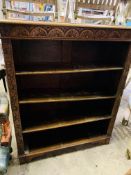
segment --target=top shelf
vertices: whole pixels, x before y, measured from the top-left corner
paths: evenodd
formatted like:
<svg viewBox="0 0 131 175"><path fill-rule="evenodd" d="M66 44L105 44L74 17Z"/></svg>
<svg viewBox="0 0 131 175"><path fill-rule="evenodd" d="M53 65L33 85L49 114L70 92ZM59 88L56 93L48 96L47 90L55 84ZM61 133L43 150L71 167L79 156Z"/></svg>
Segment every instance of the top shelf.
<svg viewBox="0 0 131 175"><path fill-rule="evenodd" d="M80 41L46 40L12 40L12 45L14 56L14 63L15 67L16 75L22 75L56 74L64 74L84 72L89 72L108 71L121 70L124 66L124 55L127 54L128 47L127 43L103 42L92 42Z"/></svg>

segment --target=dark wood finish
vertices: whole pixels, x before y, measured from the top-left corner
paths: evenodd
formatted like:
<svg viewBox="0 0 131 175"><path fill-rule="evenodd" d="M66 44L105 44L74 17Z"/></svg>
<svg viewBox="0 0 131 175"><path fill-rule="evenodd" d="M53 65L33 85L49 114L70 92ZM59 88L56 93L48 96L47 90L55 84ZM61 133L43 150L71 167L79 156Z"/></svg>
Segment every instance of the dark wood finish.
<svg viewBox="0 0 131 175"><path fill-rule="evenodd" d="M35 23L30 22L0 21L0 29L4 54L6 65L7 76L15 128L16 137L17 141L19 158L21 163L29 162L33 159L48 153L78 145L89 144L105 144L109 143L124 86L130 65L131 53L131 29L126 27L106 26L93 26L73 24L43 23L39 22Z"/></svg>
<svg viewBox="0 0 131 175"><path fill-rule="evenodd" d="M110 137L113 129L113 127L117 113L119 106L122 95L122 94L126 80L130 65L131 61L131 44L130 44L128 49L128 53L125 55L126 59L125 67L122 75L121 80L119 84L117 94L117 98L114 105L112 112L112 119L109 126L107 134L108 134Z"/></svg>

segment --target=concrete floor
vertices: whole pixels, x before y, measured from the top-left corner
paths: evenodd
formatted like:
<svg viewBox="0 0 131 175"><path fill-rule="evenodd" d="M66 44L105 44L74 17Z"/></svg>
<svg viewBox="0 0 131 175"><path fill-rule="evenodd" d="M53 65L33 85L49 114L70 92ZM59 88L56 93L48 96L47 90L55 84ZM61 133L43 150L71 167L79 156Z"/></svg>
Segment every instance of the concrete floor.
<svg viewBox="0 0 131 175"><path fill-rule="evenodd" d="M128 118L129 114L128 103L128 97L130 93L131 95L131 82L127 87L124 91L124 92L119 110L115 124L111 140L109 145L105 145L92 148L74 152L61 155L54 157L39 160L28 164L22 165L20 166L18 162L17 155L17 151L15 138L13 124L12 119L12 115L10 115L10 119L12 124L13 139L12 143L13 151L13 159L10 163L7 175L96 175L94 174L101 175L125 175L126 172L130 169L131 169L131 160L127 160L126 156L125 155L127 147L131 147L131 122L128 127L122 126L121 123L123 117L124 117ZM0 82L0 92L4 91L2 82ZM130 70L129 77L131 76L131 72Z"/></svg>

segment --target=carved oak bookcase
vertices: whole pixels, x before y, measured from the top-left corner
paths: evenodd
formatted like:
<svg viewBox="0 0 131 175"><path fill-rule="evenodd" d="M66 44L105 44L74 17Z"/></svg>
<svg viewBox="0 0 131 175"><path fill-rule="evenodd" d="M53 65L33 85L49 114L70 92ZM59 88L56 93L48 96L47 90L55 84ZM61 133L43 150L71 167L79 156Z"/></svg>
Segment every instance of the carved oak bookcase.
<svg viewBox="0 0 131 175"><path fill-rule="evenodd" d="M111 26L93 26L73 24L43 23L39 22L35 23L31 22L13 21L4 20L0 22L0 30L6 67L8 84L11 101L16 137L18 148L18 152L20 163L28 162L35 158L46 155L50 152L57 154L61 149L61 153L68 150L72 147L80 145L81 147L89 145L105 144L109 143L113 127L124 87L130 64L131 56L131 28Z"/></svg>

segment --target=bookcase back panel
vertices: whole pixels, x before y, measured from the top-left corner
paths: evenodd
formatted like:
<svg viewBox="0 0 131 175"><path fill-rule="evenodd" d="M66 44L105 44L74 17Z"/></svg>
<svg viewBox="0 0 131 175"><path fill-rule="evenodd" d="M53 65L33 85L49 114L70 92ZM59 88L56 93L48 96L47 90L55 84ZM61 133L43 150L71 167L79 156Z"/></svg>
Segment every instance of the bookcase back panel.
<svg viewBox="0 0 131 175"><path fill-rule="evenodd" d="M15 55L14 55L16 59L15 61L16 65L19 64L17 65L23 64L28 66L29 65L39 65L47 63L59 63L61 61L62 55L61 50L62 52L62 42L60 41L31 41L33 40L29 41L21 40L23 41L13 41L13 47L15 51L14 50ZM17 54L19 55L16 55Z"/></svg>
<svg viewBox="0 0 131 175"><path fill-rule="evenodd" d="M117 88L117 84L119 83L121 76L122 71L111 71L107 72L91 72L75 74L55 75L38 75L18 76L17 79L18 89L19 99L27 97L31 98L32 97L41 97L58 96L59 94L67 96L72 94L81 95L81 94L86 95L96 95L100 93L100 94L115 95Z"/></svg>
<svg viewBox="0 0 131 175"><path fill-rule="evenodd" d="M20 106L21 120L23 129L29 127L38 125L47 124L55 122L69 121L79 119L90 117L99 116L110 116L111 114L115 99L105 99L103 100L99 100L85 101L65 102L61 103L57 103L31 104L21 104ZM28 110L28 114L27 112Z"/></svg>
<svg viewBox="0 0 131 175"><path fill-rule="evenodd" d="M27 134L24 135L25 145L27 144L29 146L29 150L34 150L40 148L48 147L49 146L58 144L62 144L81 139L84 139L97 136L106 134L110 119L106 121L100 121L89 124L85 124L74 126L66 127L57 129L49 130L48 130L44 132L35 133Z"/></svg>
<svg viewBox="0 0 131 175"><path fill-rule="evenodd" d="M76 63L77 64L86 64L92 66L90 67L103 66L123 66L124 62L124 54L127 52L128 44L119 43L115 42L80 42L76 41L78 42L72 42L72 61ZM118 61L119 58L119 63Z"/></svg>
<svg viewBox="0 0 131 175"><path fill-rule="evenodd" d="M41 41L35 40L12 40L13 51L14 55L14 59L16 71L33 70L53 69L72 68L89 67L110 66L123 66L124 64L124 57L127 52L128 47L128 43L119 42L112 42L80 41L57 41L39 40Z"/></svg>

